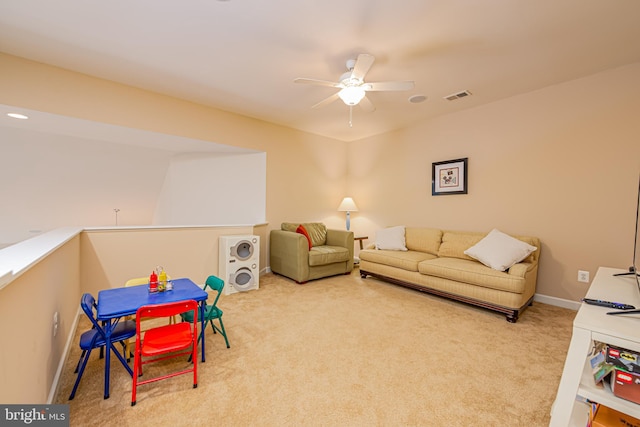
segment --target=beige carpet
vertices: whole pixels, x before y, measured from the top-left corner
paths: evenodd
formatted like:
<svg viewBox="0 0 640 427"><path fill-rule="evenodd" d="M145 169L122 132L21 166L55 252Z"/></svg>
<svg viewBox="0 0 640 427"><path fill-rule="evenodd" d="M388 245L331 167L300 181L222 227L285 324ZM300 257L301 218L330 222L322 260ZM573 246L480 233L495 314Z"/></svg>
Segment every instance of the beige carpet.
<svg viewBox="0 0 640 427"><path fill-rule="evenodd" d="M287 279L269 274L261 277L259 290L223 296L219 302L231 347L226 349L223 338L207 330L207 362L198 365L199 386L193 390L190 377L186 375L140 387L136 406L131 408L131 378L113 356L111 395L106 401L102 399L103 362L93 353L74 400L66 401L76 376L72 373L80 353L75 344L62 376L56 403L70 403L71 425L140 426L190 426L204 422L232 426L546 426L563 367L575 312L537 302L526 310L516 324L508 323L503 315L371 279L361 280L356 269L351 276L341 276L298 285ZM78 328L84 330L89 327L83 321Z"/></svg>

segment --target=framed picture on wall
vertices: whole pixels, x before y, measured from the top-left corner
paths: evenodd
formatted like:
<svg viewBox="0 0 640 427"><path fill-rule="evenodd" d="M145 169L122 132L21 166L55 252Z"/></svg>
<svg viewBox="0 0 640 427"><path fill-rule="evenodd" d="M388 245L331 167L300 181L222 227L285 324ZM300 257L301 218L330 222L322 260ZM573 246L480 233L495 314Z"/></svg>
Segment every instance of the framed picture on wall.
<svg viewBox="0 0 640 427"><path fill-rule="evenodd" d="M468 180L468 158L458 159L432 163L432 195L467 194Z"/></svg>

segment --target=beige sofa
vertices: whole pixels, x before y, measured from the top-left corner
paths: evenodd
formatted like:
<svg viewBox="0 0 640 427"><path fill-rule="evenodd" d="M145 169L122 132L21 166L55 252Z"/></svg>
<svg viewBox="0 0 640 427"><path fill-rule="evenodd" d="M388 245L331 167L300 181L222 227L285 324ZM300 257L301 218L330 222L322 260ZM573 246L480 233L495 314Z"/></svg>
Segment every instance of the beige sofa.
<svg viewBox="0 0 640 427"><path fill-rule="evenodd" d="M412 228L406 227L405 232L406 251L398 250L380 250L371 245L359 252L361 278L371 276L397 284L497 311L506 314L507 321L515 323L523 309L532 303L536 287L538 264L540 253L540 240L534 237L516 236L519 246L521 241L538 248L523 260L503 272L489 267L464 253L470 248L479 243L488 233L452 231L427 228Z"/></svg>
<svg viewBox="0 0 640 427"><path fill-rule="evenodd" d="M270 234L270 269L274 273L288 277L299 283L304 283L310 280L341 274L349 274L353 271L354 253L354 237L352 231L328 229L321 223L285 223L281 224L281 230L272 230ZM305 235L296 231L301 224L308 233L311 244Z"/></svg>

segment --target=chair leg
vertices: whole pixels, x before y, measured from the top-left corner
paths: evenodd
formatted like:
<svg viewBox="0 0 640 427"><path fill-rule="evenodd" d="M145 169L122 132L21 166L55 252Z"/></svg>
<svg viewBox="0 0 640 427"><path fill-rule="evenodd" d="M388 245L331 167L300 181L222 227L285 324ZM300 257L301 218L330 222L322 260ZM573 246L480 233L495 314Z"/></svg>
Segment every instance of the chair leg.
<svg viewBox="0 0 640 427"><path fill-rule="evenodd" d="M113 344L112 343L112 348L116 356L120 361L125 369L127 370L129 374L133 375L133 373L131 369L128 365L128 363L124 356L119 353ZM120 340L120 344L124 347L124 342Z"/></svg>
<svg viewBox="0 0 640 427"><path fill-rule="evenodd" d="M130 339L128 339L124 341L123 350L127 360L127 363L131 362L130 361L131 356L130 347Z"/></svg>
<svg viewBox="0 0 640 427"><path fill-rule="evenodd" d="M230 347L225 329L221 318L218 318L219 324L220 322L220 327L219 331L223 337L224 337L227 348L231 348ZM212 327L214 327L214 331L216 329L213 324L213 321L212 323Z"/></svg>
<svg viewBox="0 0 640 427"><path fill-rule="evenodd" d="M123 353L126 357L127 363L131 363L131 359L134 355L134 353L135 341L134 341L132 346L131 339L128 339L123 341Z"/></svg>
<svg viewBox="0 0 640 427"><path fill-rule="evenodd" d="M77 374L80 367L82 361L86 353L86 350L82 350L82 352L75 369L74 372L75 373Z"/></svg>
<svg viewBox="0 0 640 427"><path fill-rule="evenodd" d="M196 341L196 345L193 345L191 357L193 361L193 377L194 375L193 382L193 388L197 388L197 352L198 346Z"/></svg>
<svg viewBox="0 0 640 427"><path fill-rule="evenodd" d="M143 370L142 355L140 354L138 358L138 374L137 376L139 377L143 375ZM134 364L135 362L135 354L134 356Z"/></svg>
<svg viewBox="0 0 640 427"><path fill-rule="evenodd" d="M133 352L129 349L130 347L129 343L125 341L124 343L123 341L123 354L126 354L127 363L130 363L133 356Z"/></svg>
<svg viewBox="0 0 640 427"><path fill-rule="evenodd" d="M220 324L220 328L219 328L215 325L213 321L215 319L211 319L209 322L214 333L218 332L224 337L227 348L231 348L230 347L224 326L221 318L217 318Z"/></svg>
<svg viewBox="0 0 640 427"><path fill-rule="evenodd" d="M84 358L81 359L82 363L81 362L80 366L74 386L71 393L69 397L69 400L73 400L83 373L92 350L88 350L84 351L83 349Z"/></svg>
<svg viewBox="0 0 640 427"><path fill-rule="evenodd" d="M136 402L137 380L138 378L139 356L137 352L134 355L134 367L132 381L132 393L131 406L135 406Z"/></svg>
<svg viewBox="0 0 640 427"><path fill-rule="evenodd" d="M134 361L133 363L134 367L132 377L132 397L131 406L136 406L136 398L138 382L138 378L143 375L142 353L138 351L137 345L134 351Z"/></svg>
<svg viewBox="0 0 640 427"><path fill-rule="evenodd" d="M230 346L226 333L223 323L221 318L217 318L220 324L220 328L216 327L214 323L214 318L207 321L210 324L214 334L218 332L224 337L227 349L231 347ZM198 337L197 343L199 344L202 339L205 339L204 335L206 330L206 326L202 329ZM188 360L189 362L193 361L191 355Z"/></svg>
<svg viewBox="0 0 640 427"><path fill-rule="evenodd" d="M204 332L206 329L206 327L201 330L200 334L198 334L197 344L199 344L204 337ZM192 363L193 358L193 354L191 354L188 359L189 360L187 361Z"/></svg>

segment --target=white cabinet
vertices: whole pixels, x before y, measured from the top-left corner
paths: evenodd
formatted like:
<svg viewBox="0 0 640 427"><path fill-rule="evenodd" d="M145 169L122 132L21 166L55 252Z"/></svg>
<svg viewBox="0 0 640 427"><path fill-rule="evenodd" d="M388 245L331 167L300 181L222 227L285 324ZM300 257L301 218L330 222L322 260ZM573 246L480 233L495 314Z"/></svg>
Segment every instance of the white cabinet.
<svg viewBox="0 0 640 427"><path fill-rule="evenodd" d="M640 405L616 397L608 390L595 386L588 358L594 341L601 342L640 352L640 314L631 314L619 316L606 315L613 309L583 303L574 320L573 333L556 399L552 409L550 426L585 426L588 418L589 406L579 401L581 399L588 399L640 419ZM623 274L624 270L600 267L586 296L588 298L631 304L640 310L640 291L633 276L614 276L615 272Z"/></svg>

